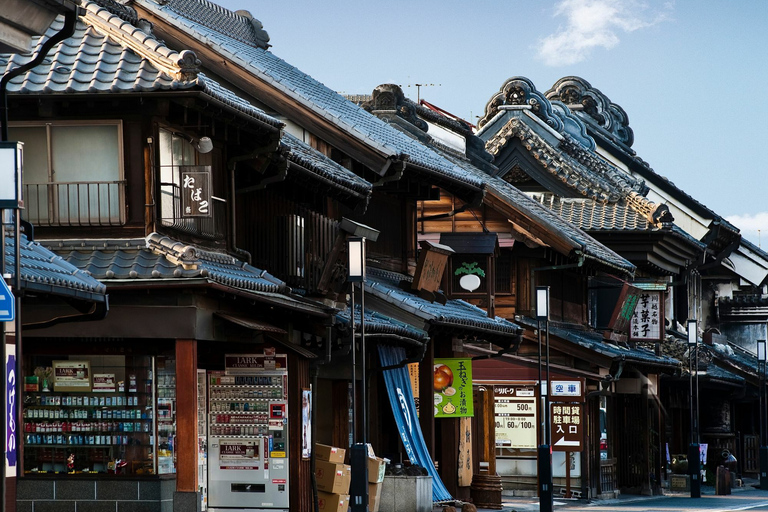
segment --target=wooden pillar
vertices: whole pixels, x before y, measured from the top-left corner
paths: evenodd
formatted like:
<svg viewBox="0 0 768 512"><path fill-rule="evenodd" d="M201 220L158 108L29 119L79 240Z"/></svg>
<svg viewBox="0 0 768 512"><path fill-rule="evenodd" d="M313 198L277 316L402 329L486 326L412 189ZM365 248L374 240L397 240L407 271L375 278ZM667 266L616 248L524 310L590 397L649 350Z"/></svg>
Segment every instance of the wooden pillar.
<svg viewBox="0 0 768 512"><path fill-rule="evenodd" d="M198 492L198 468L197 393L197 340L177 339L175 344L176 360L176 387L177 393L176 408L176 431L177 477L176 492Z"/></svg>

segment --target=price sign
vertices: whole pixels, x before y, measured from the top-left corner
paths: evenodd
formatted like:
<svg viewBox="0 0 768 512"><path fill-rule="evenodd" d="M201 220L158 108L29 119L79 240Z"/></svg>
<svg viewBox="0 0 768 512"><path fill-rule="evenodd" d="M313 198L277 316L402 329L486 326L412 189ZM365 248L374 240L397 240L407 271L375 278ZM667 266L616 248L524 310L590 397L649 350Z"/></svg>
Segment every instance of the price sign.
<svg viewBox="0 0 768 512"><path fill-rule="evenodd" d="M533 386L494 386L495 403L494 407L496 443L496 447L511 448L535 448L537 444L537 413L535 392Z"/></svg>

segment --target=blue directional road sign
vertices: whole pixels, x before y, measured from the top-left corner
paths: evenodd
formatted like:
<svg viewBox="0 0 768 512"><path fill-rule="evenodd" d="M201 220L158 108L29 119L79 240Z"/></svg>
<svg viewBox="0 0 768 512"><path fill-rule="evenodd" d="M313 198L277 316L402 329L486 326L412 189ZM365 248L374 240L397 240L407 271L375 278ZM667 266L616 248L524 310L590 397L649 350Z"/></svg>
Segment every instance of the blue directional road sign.
<svg viewBox="0 0 768 512"><path fill-rule="evenodd" d="M0 322L6 322L13 321L15 317L15 302L14 297L4 278L0 277Z"/></svg>

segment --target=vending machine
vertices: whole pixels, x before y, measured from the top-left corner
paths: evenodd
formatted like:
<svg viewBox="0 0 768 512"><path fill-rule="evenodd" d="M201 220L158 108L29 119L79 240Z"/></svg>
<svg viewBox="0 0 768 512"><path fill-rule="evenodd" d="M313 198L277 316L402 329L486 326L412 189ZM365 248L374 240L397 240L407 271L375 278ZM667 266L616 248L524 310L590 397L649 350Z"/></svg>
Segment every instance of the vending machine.
<svg viewBox="0 0 768 512"><path fill-rule="evenodd" d="M225 372L209 372L208 453L208 510L232 512L238 510L250 512L284 510L289 510L288 473L287 375L287 355L226 355Z"/></svg>

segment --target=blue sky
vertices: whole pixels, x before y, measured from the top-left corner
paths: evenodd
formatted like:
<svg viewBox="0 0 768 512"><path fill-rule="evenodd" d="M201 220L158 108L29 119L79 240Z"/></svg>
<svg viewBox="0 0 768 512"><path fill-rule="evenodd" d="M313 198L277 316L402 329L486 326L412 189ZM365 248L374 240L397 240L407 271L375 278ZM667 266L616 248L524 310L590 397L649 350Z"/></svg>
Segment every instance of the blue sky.
<svg viewBox="0 0 768 512"><path fill-rule="evenodd" d="M768 83L768 1L739 0L687 0L669 1L607 0L543 0L528 2L505 0L436 0L375 2L341 0L272 2L213 0L231 10L246 9L261 21L271 37L272 52L343 94L369 94L379 83L398 83L414 101L418 95L416 84L435 84L421 87L419 96L462 118L473 120L482 115L487 102L509 76L526 76L544 93L562 76L577 75L587 80L627 112L635 137L634 150L655 170L715 212L733 222L751 242L768 247L768 179L763 149L768 143L768 95L763 91Z"/></svg>

